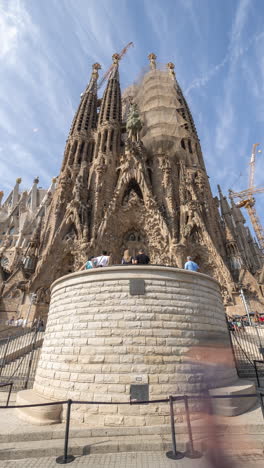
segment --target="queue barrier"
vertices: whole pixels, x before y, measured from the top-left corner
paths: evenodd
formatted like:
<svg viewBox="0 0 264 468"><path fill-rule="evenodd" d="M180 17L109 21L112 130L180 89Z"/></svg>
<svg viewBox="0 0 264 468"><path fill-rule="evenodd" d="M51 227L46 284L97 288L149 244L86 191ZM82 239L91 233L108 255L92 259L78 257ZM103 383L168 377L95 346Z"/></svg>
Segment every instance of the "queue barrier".
<svg viewBox="0 0 264 468"><path fill-rule="evenodd" d="M13 383L7 383L0 386L10 386L6 406L0 405L0 409L16 409L57 405L59 404L63 405L67 404L64 444L64 454L56 458L56 463L61 464L67 464L72 462L76 458L72 455L68 454L68 447L70 426L71 408L73 404L100 405L100 404L115 405L137 405L157 403L169 403L170 411L171 432L172 440L172 450L167 452L166 456L171 459L178 460L184 457L191 458L193 459L202 457L202 453L198 452L194 447L190 415L189 406L189 400L197 399L200 400L205 400L233 398L252 398L258 397L261 406L263 418L264 418L264 408L263 404L264 388L257 388L257 393L251 394L219 395L184 395L174 396L170 395L168 398L155 400L120 402L105 402L69 400L27 405L9 405L9 401L12 389ZM173 403L177 401L184 401L187 427L189 441L188 444L188 450L185 452L181 452L177 450L175 425L174 414L174 407Z"/></svg>
<svg viewBox="0 0 264 468"><path fill-rule="evenodd" d="M0 383L0 388L6 387L9 386L9 390L7 400L6 407L8 407L11 394L13 387L13 382L10 382L6 383Z"/></svg>

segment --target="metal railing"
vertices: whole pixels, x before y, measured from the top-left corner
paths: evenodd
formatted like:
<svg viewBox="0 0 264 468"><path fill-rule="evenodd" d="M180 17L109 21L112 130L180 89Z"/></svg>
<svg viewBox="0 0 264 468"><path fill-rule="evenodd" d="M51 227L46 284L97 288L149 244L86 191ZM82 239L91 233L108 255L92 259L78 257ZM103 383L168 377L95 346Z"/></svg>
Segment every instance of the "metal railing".
<svg viewBox="0 0 264 468"><path fill-rule="evenodd" d="M264 329L258 330L254 327L246 327L236 330L230 330L230 337L233 353L238 375L242 378L256 378L255 370L254 361L263 361L263 348L261 340L258 338L263 338Z"/></svg>
<svg viewBox="0 0 264 468"><path fill-rule="evenodd" d="M33 381L39 357L39 352L43 342L43 332L34 330L34 331L31 330L16 337L8 337L5 343L0 343L0 381L8 382L12 380L15 389L25 389L33 385Z"/></svg>
<svg viewBox="0 0 264 468"><path fill-rule="evenodd" d="M71 462L76 458L68 453L70 429L71 409L73 404L82 405L143 405L157 403L169 403L172 445L172 449L166 453L167 457L171 459L177 460L185 457L193 459L202 457L202 453L198 451L194 448L193 434L190 415L189 404L189 400L205 400L239 398L257 398L259 399L263 417L264 419L264 408L263 404L264 388L258 388L257 393L253 394L218 395L199 395L195 396L191 395L169 396L168 398L156 400L136 401L124 402L78 401L68 400L38 404L22 405L9 405L9 401L12 388L12 383L4 385L11 385L7 402L5 406L0 406L0 409L17 409L39 407L61 405L67 405L65 426L64 445L63 454L55 459L58 464L66 464ZM187 451L183 452L177 450L174 410L174 402L178 402L183 400L186 419L188 438L188 447Z"/></svg>
<svg viewBox="0 0 264 468"><path fill-rule="evenodd" d="M264 388L264 361L262 360L254 360L254 366L256 375L257 385L258 388Z"/></svg>

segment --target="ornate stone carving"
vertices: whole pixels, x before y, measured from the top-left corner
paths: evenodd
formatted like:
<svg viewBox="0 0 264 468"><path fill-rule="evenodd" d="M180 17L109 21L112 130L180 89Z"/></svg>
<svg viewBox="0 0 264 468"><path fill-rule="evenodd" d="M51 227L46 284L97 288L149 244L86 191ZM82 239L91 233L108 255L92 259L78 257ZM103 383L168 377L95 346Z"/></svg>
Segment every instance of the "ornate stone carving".
<svg viewBox="0 0 264 468"><path fill-rule="evenodd" d="M149 57L151 71L144 76L141 83L124 92L125 103L123 117L118 69L120 56L113 54L113 62L102 99L97 97L98 62L93 65L90 82L81 97L80 105L74 118L66 144L61 172L57 180L53 180L54 187L47 192L43 205L37 207L36 218L29 218L31 202L26 191L19 197L17 185L8 204L14 202L16 212L3 204L0 208L0 241L0 252L8 261L8 274L19 270L22 278L27 274L29 291L38 291L39 302L48 303L47 291L53 280L79 268L88 255L98 255L103 248L112 251L113 263L120 263L124 249L129 245L136 249L142 245L149 254L152 263L183 266L187 255L192 255L200 265L201 271L215 277L221 283L225 304L231 304L233 294L237 287L237 280L230 264L239 258L240 271L239 280L263 301L263 297L257 282L263 283L262 258L253 240L249 236L237 207L229 207L221 194L220 201L213 199L200 148L199 140L190 111L175 77L174 64L169 62L166 70L158 70L156 56L153 52ZM15 227L17 216L27 227L20 230L17 239L10 235L10 228ZM36 269L26 270L21 258L36 259ZM139 233L140 241L128 240L128 233ZM5 278L4 290L11 291L11 280ZM38 217L43 220L37 231ZM220 218L217 204L223 213Z"/></svg>
<svg viewBox="0 0 264 468"><path fill-rule="evenodd" d="M142 121L141 121L137 105L135 103L131 103L128 114L127 118L126 127L128 133L128 137L132 142L139 141L139 133L142 128Z"/></svg>

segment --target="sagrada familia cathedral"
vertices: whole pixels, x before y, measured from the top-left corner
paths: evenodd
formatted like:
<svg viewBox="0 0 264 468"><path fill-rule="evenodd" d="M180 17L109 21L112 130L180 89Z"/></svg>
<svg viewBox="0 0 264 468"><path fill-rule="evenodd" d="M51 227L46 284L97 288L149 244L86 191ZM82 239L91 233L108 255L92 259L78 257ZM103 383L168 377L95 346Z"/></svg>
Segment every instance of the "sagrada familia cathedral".
<svg viewBox="0 0 264 468"><path fill-rule="evenodd" d="M166 69L157 69L155 54L149 54L150 68L139 83L128 88L121 94L119 76L119 55L114 53L112 69L102 98L98 98L97 87L99 64L94 64L89 84L83 93L67 139L61 171L48 190L40 189L36 178L30 190L20 193L19 186L21 179L17 179L15 187L0 207L0 310L23 315L28 307L30 294L35 293L34 309L37 315L46 316L50 297L49 289L52 282L63 275L78 270L90 255L99 255L103 248L111 253L112 264L120 264L124 249L129 249L133 256L142 246L149 255L152 264L172 265L182 268L188 254L199 264L201 271L219 280L226 309L243 312L239 291L242 286L250 301L252 311L263 310L264 290L263 254L247 227L243 215L234 202L230 204L219 188L219 198L212 195L197 133L191 113L176 78L173 62L168 63Z"/></svg>

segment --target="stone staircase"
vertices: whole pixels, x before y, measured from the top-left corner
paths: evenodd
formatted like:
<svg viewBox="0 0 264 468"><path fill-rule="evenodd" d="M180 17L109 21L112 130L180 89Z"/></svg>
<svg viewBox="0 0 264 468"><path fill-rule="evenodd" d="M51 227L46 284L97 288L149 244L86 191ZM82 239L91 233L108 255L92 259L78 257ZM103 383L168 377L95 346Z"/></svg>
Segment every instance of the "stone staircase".
<svg viewBox="0 0 264 468"><path fill-rule="evenodd" d="M165 452L172 449L170 427L152 426L154 427L102 428L92 429L88 427L79 428L71 427L70 432L68 453L77 456L90 454L126 452L161 451ZM50 427L40 431L27 432L24 427L22 432L0 435L0 460L19 460L17 459L51 456L57 457L63 454L65 429L63 424L59 427L54 428ZM226 426L218 426L218 436L225 453L234 455L263 454L264 450L264 424L243 426L232 430L232 441L231 432L227 430ZM185 452L188 448L188 438L186 426L176 428L177 450ZM203 438L201 428L194 429L195 449L206 452L206 437Z"/></svg>

